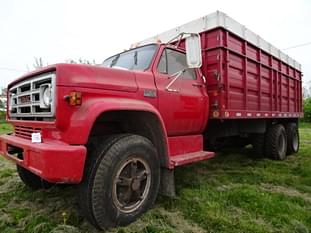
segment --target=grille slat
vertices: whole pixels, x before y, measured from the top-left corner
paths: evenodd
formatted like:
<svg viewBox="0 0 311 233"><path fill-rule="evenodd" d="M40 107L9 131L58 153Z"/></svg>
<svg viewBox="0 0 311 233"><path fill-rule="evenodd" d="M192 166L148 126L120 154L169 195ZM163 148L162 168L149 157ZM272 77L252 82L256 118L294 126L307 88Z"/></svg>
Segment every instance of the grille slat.
<svg viewBox="0 0 311 233"><path fill-rule="evenodd" d="M18 125L14 126L14 131L16 136L27 139L29 139L30 141L32 133L36 133L41 132L41 128L37 128L24 126L16 126Z"/></svg>

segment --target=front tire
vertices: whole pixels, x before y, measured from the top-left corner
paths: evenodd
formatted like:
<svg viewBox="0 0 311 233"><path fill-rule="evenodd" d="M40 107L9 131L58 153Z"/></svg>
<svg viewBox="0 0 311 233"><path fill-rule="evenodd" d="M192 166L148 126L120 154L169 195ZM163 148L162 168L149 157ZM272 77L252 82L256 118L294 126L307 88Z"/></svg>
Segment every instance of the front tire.
<svg viewBox="0 0 311 233"><path fill-rule="evenodd" d="M80 203L83 213L90 221L94 225L100 229L126 225L136 220L140 215L148 210L154 203L156 199L160 182L160 166L156 150L152 143L147 139L141 136L128 134L114 136L107 139L99 145L97 145L98 149L93 151L90 155L85 174L79 189L80 199Z"/></svg>
<svg viewBox="0 0 311 233"><path fill-rule="evenodd" d="M287 144L287 137L285 129L283 125L281 124L276 124L271 126L270 126L267 132L266 137L265 143L266 151L267 156L268 156L273 159L278 160L283 160L286 158Z"/></svg>
<svg viewBox="0 0 311 233"><path fill-rule="evenodd" d="M26 169L18 165L16 165L18 174L20 178L26 186L32 189L33 190L43 189L47 189L51 187L53 184L49 182L44 180L38 176L34 174Z"/></svg>

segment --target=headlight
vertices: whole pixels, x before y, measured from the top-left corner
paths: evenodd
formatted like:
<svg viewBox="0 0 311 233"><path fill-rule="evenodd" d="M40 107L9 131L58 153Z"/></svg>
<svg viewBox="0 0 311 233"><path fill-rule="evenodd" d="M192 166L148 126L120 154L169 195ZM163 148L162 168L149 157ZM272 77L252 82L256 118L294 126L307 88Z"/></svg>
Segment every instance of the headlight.
<svg viewBox="0 0 311 233"><path fill-rule="evenodd" d="M44 84L40 86L40 108L49 108L51 104L52 100L51 88L49 84Z"/></svg>
<svg viewBox="0 0 311 233"><path fill-rule="evenodd" d="M43 94L43 103L48 106L49 104L50 106L51 100L51 91L49 87L48 87L44 89Z"/></svg>

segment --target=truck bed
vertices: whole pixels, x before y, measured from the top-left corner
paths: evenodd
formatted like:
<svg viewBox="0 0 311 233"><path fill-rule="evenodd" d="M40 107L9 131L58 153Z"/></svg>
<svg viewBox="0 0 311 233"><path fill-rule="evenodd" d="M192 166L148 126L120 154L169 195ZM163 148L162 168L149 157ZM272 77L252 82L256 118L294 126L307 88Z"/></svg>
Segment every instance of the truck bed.
<svg viewBox="0 0 311 233"><path fill-rule="evenodd" d="M202 57L203 63L201 69L207 81L207 89L210 99L210 112L209 117L215 119L260 118L297 118L303 116L302 110L301 65L297 62L263 39L245 27L221 12L217 12L196 20L143 41L138 44L146 44L160 40L164 42L168 41L181 32L186 32L199 33L201 37L202 53Z"/></svg>
<svg viewBox="0 0 311 233"><path fill-rule="evenodd" d="M203 53L203 60L202 71L207 80L207 88L210 99L210 118L259 118L298 117L302 116L301 71L269 53L227 30L223 28L217 28L201 34Z"/></svg>

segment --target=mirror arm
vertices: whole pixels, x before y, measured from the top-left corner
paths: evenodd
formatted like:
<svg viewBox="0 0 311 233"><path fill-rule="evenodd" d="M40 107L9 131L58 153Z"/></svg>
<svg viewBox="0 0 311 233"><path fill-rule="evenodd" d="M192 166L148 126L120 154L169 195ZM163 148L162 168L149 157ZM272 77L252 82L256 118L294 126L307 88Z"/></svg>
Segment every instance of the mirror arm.
<svg viewBox="0 0 311 233"><path fill-rule="evenodd" d="M176 45L175 44L176 48L178 48L181 42L181 41L183 38L185 34L186 33L182 33L179 35L179 39Z"/></svg>
<svg viewBox="0 0 311 233"><path fill-rule="evenodd" d="M185 33L181 32L183 33L181 33L176 36L172 38L168 41L164 44L169 44L178 39L179 40L178 44L179 44L183 37Z"/></svg>
<svg viewBox="0 0 311 233"><path fill-rule="evenodd" d="M177 93L180 91L177 89L171 89L170 86L184 73L186 69L184 69L182 70L177 72L171 75L170 77L174 77L171 81L165 88L165 90L169 92L173 92Z"/></svg>
<svg viewBox="0 0 311 233"><path fill-rule="evenodd" d="M173 46L176 48L178 48L180 44L182 39L184 39L184 37L188 35L190 36L195 35L199 35L199 33L183 32L182 32L176 36L172 38L164 44L171 44L173 42L178 40L178 42Z"/></svg>

